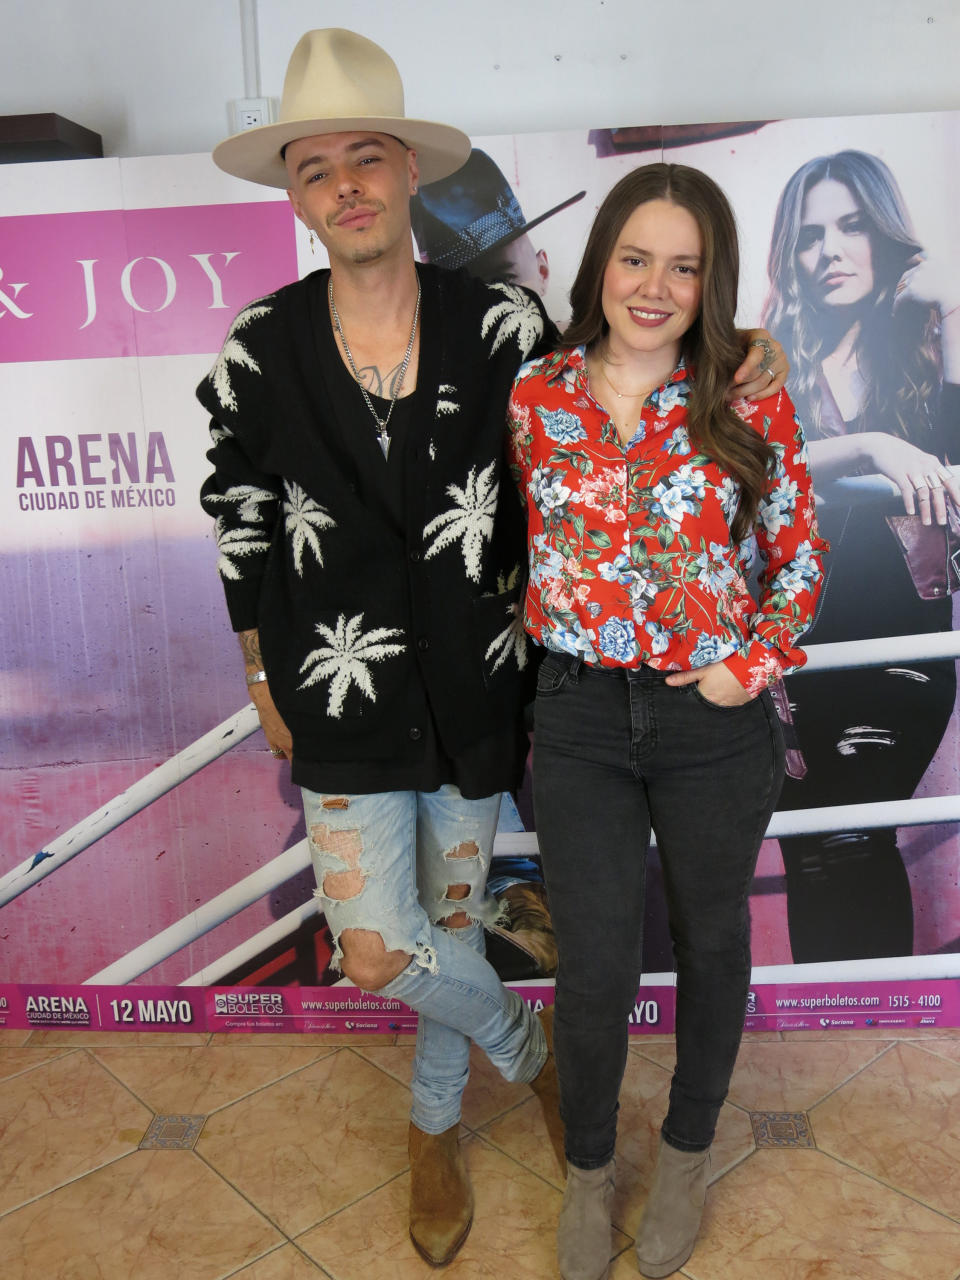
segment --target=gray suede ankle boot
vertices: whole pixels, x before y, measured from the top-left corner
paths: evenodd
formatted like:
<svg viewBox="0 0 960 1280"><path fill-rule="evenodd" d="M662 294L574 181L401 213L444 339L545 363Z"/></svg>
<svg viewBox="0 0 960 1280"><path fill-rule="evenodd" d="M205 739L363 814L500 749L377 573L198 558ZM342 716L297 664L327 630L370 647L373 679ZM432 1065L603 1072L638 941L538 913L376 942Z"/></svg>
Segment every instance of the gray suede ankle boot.
<svg viewBox="0 0 960 1280"><path fill-rule="evenodd" d="M566 1186L557 1229L557 1250L559 1270L562 1280L607 1280L612 1249L611 1214L615 1183L615 1164L612 1160L600 1168L584 1170L568 1164Z"/></svg>
<svg viewBox="0 0 960 1280"><path fill-rule="evenodd" d="M637 1235L636 1248L639 1272L650 1280L659 1280L670 1275L685 1263L693 1252L703 1211L710 1166L709 1151L685 1152L670 1146L661 1136L658 1160L653 1183Z"/></svg>

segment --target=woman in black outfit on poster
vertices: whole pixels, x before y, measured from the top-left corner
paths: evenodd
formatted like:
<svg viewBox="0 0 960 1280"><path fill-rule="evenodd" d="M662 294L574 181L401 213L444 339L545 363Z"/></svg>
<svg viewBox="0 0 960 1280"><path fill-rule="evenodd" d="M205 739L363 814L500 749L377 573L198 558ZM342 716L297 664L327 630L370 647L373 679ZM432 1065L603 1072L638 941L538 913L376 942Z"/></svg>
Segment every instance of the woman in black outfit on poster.
<svg viewBox="0 0 960 1280"><path fill-rule="evenodd" d="M815 486L845 476L882 474L900 488L904 510L927 526L944 526L951 504L960 501L960 486L943 463L960 461L956 440L960 409L960 312L924 299L919 278L926 268L895 180L881 159L850 150L808 161L787 182L777 209L768 266L772 287L764 322L784 346L792 366L790 389L806 431ZM786 780L781 810L911 798L936 752L953 709L956 690L955 663L944 661L805 674L788 686L807 772L803 780ZM794 962L908 955L913 952L913 912L908 878L897 844L896 828L840 830L780 840L786 871L790 937ZM934 599L921 599L891 526L876 507L825 505L820 525L833 548L816 623L805 638L808 644L946 631L952 628L951 602L945 586Z"/></svg>

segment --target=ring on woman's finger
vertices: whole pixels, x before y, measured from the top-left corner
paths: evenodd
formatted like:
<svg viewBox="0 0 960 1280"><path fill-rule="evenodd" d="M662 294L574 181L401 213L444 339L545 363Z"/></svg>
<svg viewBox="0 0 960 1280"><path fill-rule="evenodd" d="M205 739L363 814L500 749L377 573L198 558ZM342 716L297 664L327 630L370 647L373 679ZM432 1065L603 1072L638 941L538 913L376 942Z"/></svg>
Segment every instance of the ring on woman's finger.
<svg viewBox="0 0 960 1280"><path fill-rule="evenodd" d="M276 758L282 758L285 756L285 752L279 748L274 747L270 749L271 755Z"/></svg>
<svg viewBox="0 0 960 1280"><path fill-rule="evenodd" d="M764 364L774 361L775 355L773 347L767 338L758 338L751 341L750 347L758 347L764 351Z"/></svg>
<svg viewBox="0 0 960 1280"><path fill-rule="evenodd" d="M772 381L775 380L777 375L772 367L768 367L766 371Z"/></svg>

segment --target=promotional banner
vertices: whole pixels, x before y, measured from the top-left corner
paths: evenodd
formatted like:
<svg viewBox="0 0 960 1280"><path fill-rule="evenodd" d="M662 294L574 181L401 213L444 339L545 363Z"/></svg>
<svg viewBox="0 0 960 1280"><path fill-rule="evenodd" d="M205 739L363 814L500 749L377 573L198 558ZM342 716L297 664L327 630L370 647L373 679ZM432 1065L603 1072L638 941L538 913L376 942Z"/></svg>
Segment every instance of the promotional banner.
<svg viewBox="0 0 960 1280"><path fill-rule="evenodd" d="M5 166L0 171L0 449L0 586L5 606L0 617L0 1026L154 1029L406 1031L416 1015L338 983L324 922L317 911L299 793L266 750L243 689L241 655L225 614L209 520L199 508L209 427L193 395L242 305L320 266L283 194L226 177L204 155ZM834 546L806 670L787 679L790 774L751 889L754 971L747 1030L960 1023L960 800L953 591L960 585L960 543L906 521L897 476L960 458L960 260L954 228L960 181L960 113L615 129L478 139L457 191L426 187L412 210L416 248L421 258L534 287L561 327L569 315L567 292L599 201L630 168L659 159L702 167L727 191L741 224L740 324L767 326L791 358L791 391L807 431L822 527ZM523 923L490 933L487 953L531 1002L552 998L539 871L532 810L526 792L506 801L494 859L494 888ZM635 1031L673 1030L672 959L656 850L649 865L644 979L632 1024ZM492 250L471 239L470 228L493 218L500 229Z"/></svg>

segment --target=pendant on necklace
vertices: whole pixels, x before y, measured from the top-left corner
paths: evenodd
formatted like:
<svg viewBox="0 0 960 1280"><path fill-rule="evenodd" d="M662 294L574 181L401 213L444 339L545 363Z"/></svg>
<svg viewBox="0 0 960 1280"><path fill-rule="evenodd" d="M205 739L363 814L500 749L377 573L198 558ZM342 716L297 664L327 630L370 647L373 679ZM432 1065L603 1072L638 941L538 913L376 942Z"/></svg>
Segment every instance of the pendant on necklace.
<svg viewBox="0 0 960 1280"><path fill-rule="evenodd" d="M378 442L385 459L389 458L388 457L391 440L385 429L382 426L378 436Z"/></svg>

